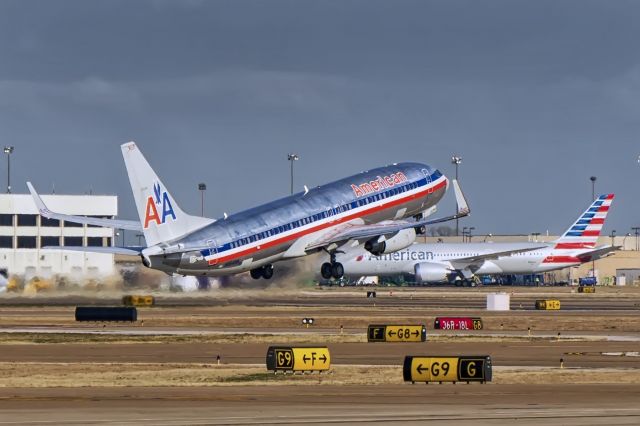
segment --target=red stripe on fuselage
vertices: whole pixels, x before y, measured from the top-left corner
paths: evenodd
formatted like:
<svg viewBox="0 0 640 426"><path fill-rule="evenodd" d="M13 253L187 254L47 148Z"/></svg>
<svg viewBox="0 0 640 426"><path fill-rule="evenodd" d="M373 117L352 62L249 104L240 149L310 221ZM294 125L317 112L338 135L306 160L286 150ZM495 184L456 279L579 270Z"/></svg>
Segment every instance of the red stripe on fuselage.
<svg viewBox="0 0 640 426"><path fill-rule="evenodd" d="M423 191L410 195L406 197L391 201L385 204L371 208L367 210L340 218L332 222L324 223L302 231L283 237L279 239L259 244L260 248L255 246L244 250L240 252L217 258L212 259L207 262L210 266L218 263L222 263L242 257L279 245L317 231L338 225L342 223L347 222L353 219L373 214L378 212L410 201L436 191L445 186L447 181L445 178L442 182L432 187L428 187Z"/></svg>
<svg viewBox="0 0 640 426"><path fill-rule="evenodd" d="M557 249L582 249L593 248L595 247L595 243L581 242L578 242L574 243L560 243L556 244L554 248Z"/></svg>
<svg viewBox="0 0 640 426"><path fill-rule="evenodd" d="M543 261L542 263L548 264L549 263L582 263L580 259L578 257L572 256L547 256Z"/></svg>

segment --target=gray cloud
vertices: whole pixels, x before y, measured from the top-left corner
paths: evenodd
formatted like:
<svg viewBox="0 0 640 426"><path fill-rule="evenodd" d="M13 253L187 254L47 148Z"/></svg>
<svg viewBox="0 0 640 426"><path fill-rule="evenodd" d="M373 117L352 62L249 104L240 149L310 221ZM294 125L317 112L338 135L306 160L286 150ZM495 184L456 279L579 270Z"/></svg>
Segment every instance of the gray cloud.
<svg viewBox="0 0 640 426"><path fill-rule="evenodd" d="M510 1L281 1L140 2L28 1L0 2L0 139L17 147L13 158L14 183L31 179L46 189L55 181L58 192L118 192L124 216L135 215L118 145L134 138L185 209L198 211L197 181L208 181L207 209L212 215L235 211L287 194L288 184L287 152L297 151L303 159L296 164L298 186L319 184L373 166L408 160L429 162L451 175L450 157L455 152L463 156L462 184L472 202L473 216L464 222L482 232L561 232L587 204L591 194L589 176L598 175L597 190L618 193L608 228L622 232L637 222L634 183L639 174L637 136L640 130L640 56L638 50L640 7L635 2L571 1L514 2ZM441 210L454 208L447 200Z"/></svg>

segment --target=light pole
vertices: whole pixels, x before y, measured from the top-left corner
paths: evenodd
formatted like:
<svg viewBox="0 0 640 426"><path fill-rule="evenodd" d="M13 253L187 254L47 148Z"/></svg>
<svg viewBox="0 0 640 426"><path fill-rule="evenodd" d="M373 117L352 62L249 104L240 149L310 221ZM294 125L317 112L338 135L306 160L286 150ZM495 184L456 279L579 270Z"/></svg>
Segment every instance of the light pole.
<svg viewBox="0 0 640 426"><path fill-rule="evenodd" d="M467 231L468 228L465 226L464 228L463 226L462 235L462 240L463 244L465 242L465 238Z"/></svg>
<svg viewBox="0 0 640 426"><path fill-rule="evenodd" d="M613 248L614 244L614 240L616 232L616 230L612 230L610 235L611 239L611 245Z"/></svg>
<svg viewBox="0 0 640 426"><path fill-rule="evenodd" d="M451 163L455 165L455 176L456 182L458 179L458 169L463 159L459 156L455 155L451 157ZM459 234L459 220L460 219L456 218L456 236L460 235ZM457 215L457 211L456 209L456 213Z"/></svg>
<svg viewBox="0 0 640 426"><path fill-rule="evenodd" d="M471 243L472 233L473 230L475 230L475 227L470 227L468 231L468 235L467 242L470 243Z"/></svg>
<svg viewBox="0 0 640 426"><path fill-rule="evenodd" d="M7 154L7 193L11 193L10 176L10 156L14 150L14 146L5 146L4 149L4 153Z"/></svg>
<svg viewBox="0 0 640 426"><path fill-rule="evenodd" d="M622 250L626 250L626 241L627 237L631 236L631 233L627 233L623 239L622 246Z"/></svg>
<svg viewBox="0 0 640 426"><path fill-rule="evenodd" d="M595 188L596 176L591 176L590 178L592 185L592 200L595 201ZM596 274L595 269L595 257L592 261L592 274L594 278L594 281L597 282Z"/></svg>
<svg viewBox="0 0 640 426"><path fill-rule="evenodd" d="M293 196L294 186L294 161L296 161L300 159L300 158L297 154L291 153L287 156L288 161L290 161L290 192Z"/></svg>
<svg viewBox="0 0 640 426"><path fill-rule="evenodd" d="M200 191L201 195L201 216L204 217L204 194L207 188L205 183L199 183L198 186L198 190Z"/></svg>
<svg viewBox="0 0 640 426"><path fill-rule="evenodd" d="M638 238L640 234L640 227L632 227L631 229L634 231L635 235L635 249L637 252L640 248L639 247L639 243Z"/></svg>

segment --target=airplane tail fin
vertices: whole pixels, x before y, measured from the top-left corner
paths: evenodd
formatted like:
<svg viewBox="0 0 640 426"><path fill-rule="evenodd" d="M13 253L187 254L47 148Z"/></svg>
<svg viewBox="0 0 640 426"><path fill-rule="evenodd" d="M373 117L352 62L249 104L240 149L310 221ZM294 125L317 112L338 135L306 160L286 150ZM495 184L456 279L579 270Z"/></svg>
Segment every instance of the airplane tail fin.
<svg viewBox="0 0 640 426"><path fill-rule="evenodd" d="M134 142L129 142L121 145L123 156L144 235L148 246L152 246L157 244L174 240L184 236L213 222L215 220L189 215L182 211L171 195L155 173Z"/></svg>
<svg viewBox="0 0 640 426"><path fill-rule="evenodd" d="M555 249L589 249L595 247L608 213L611 204L614 198L614 194L606 194L598 197L590 206L564 234L560 238L555 241Z"/></svg>

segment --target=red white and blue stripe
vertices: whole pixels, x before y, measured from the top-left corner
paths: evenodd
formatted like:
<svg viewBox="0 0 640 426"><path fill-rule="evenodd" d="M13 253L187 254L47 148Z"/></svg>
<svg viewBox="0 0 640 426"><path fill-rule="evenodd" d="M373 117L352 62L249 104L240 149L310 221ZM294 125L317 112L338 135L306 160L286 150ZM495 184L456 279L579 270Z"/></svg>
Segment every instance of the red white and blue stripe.
<svg viewBox="0 0 640 426"><path fill-rule="evenodd" d="M594 248L600 235L612 202L614 198L614 194L606 194L598 197L591 205L569 229L565 232L561 238L557 240L556 249L575 249Z"/></svg>
<svg viewBox="0 0 640 426"><path fill-rule="evenodd" d="M324 212L301 219L277 227L272 230L264 231L256 235L247 236L240 240L228 243L214 250L202 250L201 253L210 265L219 264L250 256L260 251L287 243L298 238L360 218L401 205L420 198L446 187L447 179L437 170L429 179L423 178L397 187L395 191L383 191L377 194L355 200L343 205L333 208L330 213Z"/></svg>

